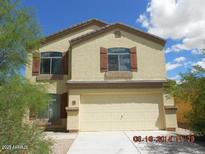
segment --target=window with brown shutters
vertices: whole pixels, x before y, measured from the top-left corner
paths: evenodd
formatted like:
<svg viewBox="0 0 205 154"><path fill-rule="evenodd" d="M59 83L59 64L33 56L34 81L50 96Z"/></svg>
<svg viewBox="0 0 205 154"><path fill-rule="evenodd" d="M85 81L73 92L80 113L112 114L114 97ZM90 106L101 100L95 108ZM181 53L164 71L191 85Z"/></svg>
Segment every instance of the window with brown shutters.
<svg viewBox="0 0 205 154"><path fill-rule="evenodd" d="M100 47L100 71L103 72L107 72L108 68L108 50L106 48L102 47Z"/></svg>
<svg viewBox="0 0 205 154"><path fill-rule="evenodd" d="M134 47L130 49L131 65L131 71L135 71L136 73L137 69L137 51L136 47Z"/></svg>
<svg viewBox="0 0 205 154"><path fill-rule="evenodd" d="M40 54L36 52L36 53L33 54L33 58L32 62L33 60L32 67L32 75L35 76L39 74L40 66Z"/></svg>
<svg viewBox="0 0 205 154"><path fill-rule="evenodd" d="M137 71L137 58L136 47L131 48L115 47L114 48L104 49L106 48L101 48L101 68L103 68L102 66L106 67L105 71L120 71L118 72L125 71ZM105 60L106 58L106 63L102 63L104 57Z"/></svg>

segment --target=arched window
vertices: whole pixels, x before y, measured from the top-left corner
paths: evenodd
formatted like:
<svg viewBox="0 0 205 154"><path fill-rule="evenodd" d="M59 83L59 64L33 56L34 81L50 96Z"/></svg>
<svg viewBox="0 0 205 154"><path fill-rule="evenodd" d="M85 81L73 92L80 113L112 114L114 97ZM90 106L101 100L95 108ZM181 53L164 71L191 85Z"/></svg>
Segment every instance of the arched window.
<svg viewBox="0 0 205 154"><path fill-rule="evenodd" d="M109 48L108 51L108 70L111 71L129 71L131 70L130 53L130 49L128 48Z"/></svg>
<svg viewBox="0 0 205 154"><path fill-rule="evenodd" d="M41 62L40 73L43 74L59 74L63 71L61 71L62 59L62 53L60 52L42 52L41 55Z"/></svg>

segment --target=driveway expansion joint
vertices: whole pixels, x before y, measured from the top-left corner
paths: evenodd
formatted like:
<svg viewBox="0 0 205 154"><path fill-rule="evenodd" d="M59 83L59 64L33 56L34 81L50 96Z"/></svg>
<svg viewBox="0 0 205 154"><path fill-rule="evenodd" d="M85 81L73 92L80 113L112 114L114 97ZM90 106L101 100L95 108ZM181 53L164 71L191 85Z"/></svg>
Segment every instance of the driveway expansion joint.
<svg viewBox="0 0 205 154"><path fill-rule="evenodd" d="M123 134L127 137L125 138L129 138L128 139L135 148L139 154L141 154L140 150L138 149L134 143L129 137L125 131L123 131Z"/></svg>

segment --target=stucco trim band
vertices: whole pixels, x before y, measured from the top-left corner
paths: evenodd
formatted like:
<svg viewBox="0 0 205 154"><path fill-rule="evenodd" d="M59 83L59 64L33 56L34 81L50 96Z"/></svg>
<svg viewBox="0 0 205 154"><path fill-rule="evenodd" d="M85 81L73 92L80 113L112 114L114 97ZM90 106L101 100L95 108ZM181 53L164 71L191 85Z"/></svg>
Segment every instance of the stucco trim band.
<svg viewBox="0 0 205 154"><path fill-rule="evenodd" d="M77 89L86 88L90 89L94 88L98 89L105 88L162 88L164 83L166 83L166 81L160 80L162 81L158 80L160 81L67 81L68 89Z"/></svg>
<svg viewBox="0 0 205 154"><path fill-rule="evenodd" d="M66 111L78 111L79 109L79 107L66 107Z"/></svg>
<svg viewBox="0 0 205 154"><path fill-rule="evenodd" d="M36 80L38 81L51 80L63 80L64 76L64 75L50 74L41 74L37 75L37 76Z"/></svg>
<svg viewBox="0 0 205 154"><path fill-rule="evenodd" d="M176 128L172 127L170 127L165 129L168 131L176 131Z"/></svg>
<svg viewBox="0 0 205 154"><path fill-rule="evenodd" d="M172 110L170 111L176 111L177 109L177 107L175 106L164 106L164 108L166 111L170 110L168 111Z"/></svg>

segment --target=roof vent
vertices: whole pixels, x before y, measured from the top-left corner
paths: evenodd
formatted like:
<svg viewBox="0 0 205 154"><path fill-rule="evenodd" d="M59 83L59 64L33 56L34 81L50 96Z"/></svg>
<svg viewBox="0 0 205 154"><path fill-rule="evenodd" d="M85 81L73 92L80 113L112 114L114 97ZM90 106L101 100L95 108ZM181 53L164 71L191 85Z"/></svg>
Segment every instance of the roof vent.
<svg viewBox="0 0 205 154"><path fill-rule="evenodd" d="M115 38L120 38L121 36L121 32L119 31L114 31Z"/></svg>

